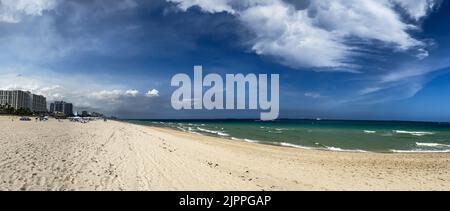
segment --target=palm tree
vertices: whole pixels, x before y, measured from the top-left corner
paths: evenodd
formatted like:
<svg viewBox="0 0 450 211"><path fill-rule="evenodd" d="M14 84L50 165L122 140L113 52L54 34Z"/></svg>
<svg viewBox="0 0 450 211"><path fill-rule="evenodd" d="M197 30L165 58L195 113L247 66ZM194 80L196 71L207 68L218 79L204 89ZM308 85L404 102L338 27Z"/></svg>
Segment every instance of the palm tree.
<svg viewBox="0 0 450 211"><path fill-rule="evenodd" d="M8 104L6 104L7 109L6 107L6 109L8 114L14 114L15 112L15 108L11 106Z"/></svg>
<svg viewBox="0 0 450 211"><path fill-rule="evenodd" d="M11 115L21 113L26 114L31 113L30 111L25 109L21 110L18 109L17 112L15 108L10 105L6 103L7 104L1 105L0 106L0 113L4 114L8 114Z"/></svg>

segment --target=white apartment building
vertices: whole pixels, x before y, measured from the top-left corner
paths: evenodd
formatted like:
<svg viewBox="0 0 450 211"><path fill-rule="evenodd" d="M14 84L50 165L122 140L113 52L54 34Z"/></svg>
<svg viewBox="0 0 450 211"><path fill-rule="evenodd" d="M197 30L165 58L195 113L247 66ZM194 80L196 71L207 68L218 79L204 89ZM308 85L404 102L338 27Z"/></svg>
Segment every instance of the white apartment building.
<svg viewBox="0 0 450 211"><path fill-rule="evenodd" d="M9 105L15 109L17 109L16 110L21 108L28 109L31 111L36 112L46 112L47 110L47 104L46 99L44 96L38 95L33 94L29 92L18 90L11 90L13 91L5 90L0 90L0 105Z"/></svg>

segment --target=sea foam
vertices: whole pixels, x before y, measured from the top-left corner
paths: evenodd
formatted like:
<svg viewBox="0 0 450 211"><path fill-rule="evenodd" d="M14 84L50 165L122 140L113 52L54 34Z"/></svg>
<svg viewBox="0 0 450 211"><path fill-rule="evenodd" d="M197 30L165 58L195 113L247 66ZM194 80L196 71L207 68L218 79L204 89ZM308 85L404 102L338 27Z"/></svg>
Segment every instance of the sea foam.
<svg viewBox="0 0 450 211"><path fill-rule="evenodd" d="M336 147L326 147L327 150L341 152L356 152L363 153L367 153L367 151L361 150L349 150Z"/></svg>
<svg viewBox="0 0 450 211"><path fill-rule="evenodd" d="M248 139L244 139L245 142L254 143L260 143L260 141Z"/></svg>
<svg viewBox="0 0 450 211"><path fill-rule="evenodd" d="M397 134L409 134L415 136L419 136L432 135L435 133L430 132L426 132L410 131L396 130L392 131Z"/></svg>
<svg viewBox="0 0 450 211"><path fill-rule="evenodd" d="M391 152L398 153L450 153L450 149L446 150L427 150L416 149L412 150L390 150Z"/></svg>
<svg viewBox="0 0 450 211"><path fill-rule="evenodd" d="M437 143L424 143L416 142L417 147L418 146L431 147L450 147L450 145L443 144Z"/></svg>
<svg viewBox="0 0 450 211"><path fill-rule="evenodd" d="M297 145L289 143L282 142L278 144L282 146L289 147L303 149L312 149L312 148L299 145Z"/></svg>
<svg viewBox="0 0 450 211"><path fill-rule="evenodd" d="M248 139L243 139L232 137L230 138L233 140L238 141L242 141L252 143L260 143L260 141Z"/></svg>
<svg viewBox="0 0 450 211"><path fill-rule="evenodd" d="M214 134L221 136L229 136L229 134L225 133L226 132L218 131L208 130L203 128L197 127L198 130L204 132Z"/></svg>
<svg viewBox="0 0 450 211"><path fill-rule="evenodd" d="M369 134L375 134L376 132L377 131L365 130L364 129L364 133Z"/></svg>

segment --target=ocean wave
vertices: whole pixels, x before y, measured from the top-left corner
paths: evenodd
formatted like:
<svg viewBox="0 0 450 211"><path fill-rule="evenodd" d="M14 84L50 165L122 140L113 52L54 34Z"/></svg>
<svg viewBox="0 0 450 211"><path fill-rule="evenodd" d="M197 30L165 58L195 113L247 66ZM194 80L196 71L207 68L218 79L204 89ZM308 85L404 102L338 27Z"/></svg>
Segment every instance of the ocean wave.
<svg viewBox="0 0 450 211"><path fill-rule="evenodd" d="M229 136L229 134L221 132L218 132L217 135L222 136Z"/></svg>
<svg viewBox="0 0 450 211"><path fill-rule="evenodd" d="M356 152L363 153L367 153L367 151L361 150L352 150L344 149L336 147L326 147L327 150L341 152Z"/></svg>
<svg viewBox="0 0 450 211"><path fill-rule="evenodd" d="M246 142L253 143L260 143L260 141L248 139L242 139Z"/></svg>
<svg viewBox="0 0 450 211"><path fill-rule="evenodd" d="M197 132L191 127L184 128L178 127L178 128L184 132L187 132L192 134L201 135L203 136L203 134Z"/></svg>
<svg viewBox="0 0 450 211"><path fill-rule="evenodd" d="M369 134L375 134L376 132L377 131L365 130L364 129L364 133Z"/></svg>
<svg viewBox="0 0 450 211"><path fill-rule="evenodd" d="M273 131L269 130L268 133L280 134L284 133L281 131Z"/></svg>
<svg viewBox="0 0 450 211"><path fill-rule="evenodd" d="M396 130L392 131L397 134L409 134L415 136L419 136L432 135L436 133L431 132L426 132L410 131Z"/></svg>
<svg viewBox="0 0 450 211"><path fill-rule="evenodd" d="M314 144L319 147L322 148L326 148L328 147L320 143L316 142L315 142Z"/></svg>
<svg viewBox="0 0 450 211"><path fill-rule="evenodd" d="M415 149L413 150L390 150L391 152L396 153L450 153L450 149L444 150L425 150L419 149Z"/></svg>
<svg viewBox="0 0 450 211"><path fill-rule="evenodd" d="M237 141L242 141L252 143L260 143L260 141L248 139L243 139L232 137L231 138L232 140Z"/></svg>
<svg viewBox="0 0 450 211"><path fill-rule="evenodd" d="M429 147L450 147L450 145L443 144L437 143L424 143L416 142L417 147L418 146Z"/></svg>
<svg viewBox="0 0 450 211"><path fill-rule="evenodd" d="M188 132L189 131L184 128L182 127L177 127L178 129L184 132Z"/></svg>
<svg viewBox="0 0 450 211"><path fill-rule="evenodd" d="M326 145L316 142L314 143L318 148L316 149L320 149L324 150L323 149L331 151L346 152L355 152L366 153L369 151L359 150L343 149L342 148L326 146Z"/></svg>
<svg viewBox="0 0 450 211"><path fill-rule="evenodd" d="M301 145L297 145L289 143L282 142L280 143L276 143L278 144L285 147L289 147L303 149L309 149L307 150L312 149L314 148L302 146Z"/></svg>
<svg viewBox="0 0 450 211"><path fill-rule="evenodd" d="M279 143L278 144L282 146L295 148L311 150L312 149L325 150L341 152L355 152L362 153L366 153L369 151L360 150L356 150L344 149L336 147L330 147L323 145L319 143L316 143L314 144L321 147L316 148L312 147L308 147L294 144L283 142Z"/></svg>
<svg viewBox="0 0 450 211"><path fill-rule="evenodd" d="M228 136L230 135L222 131L215 131L202 128L198 127L197 128L198 130L204 132L214 134L221 136Z"/></svg>

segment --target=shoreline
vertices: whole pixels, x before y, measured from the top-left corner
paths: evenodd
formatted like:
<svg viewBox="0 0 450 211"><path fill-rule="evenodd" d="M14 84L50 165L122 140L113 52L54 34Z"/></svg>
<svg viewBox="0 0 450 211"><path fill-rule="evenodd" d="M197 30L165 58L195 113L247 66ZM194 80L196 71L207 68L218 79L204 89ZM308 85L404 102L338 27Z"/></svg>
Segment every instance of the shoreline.
<svg viewBox="0 0 450 211"><path fill-rule="evenodd" d="M305 150L323 151L330 152L336 152L359 153L364 153L387 154L450 154L450 150L438 151L428 150L430 151L408 150L396 150L392 149L388 151L371 151L356 149L344 149L336 147L331 147L325 146L321 148L319 147L311 147L293 144L285 142L271 142L256 140L244 139L238 138L231 136L219 136L207 133L205 134L197 132L192 132L184 130L178 128L174 128L165 126L154 126L131 122L128 120L114 120L116 121L131 124L155 128L167 129L169 131L175 131L190 134L209 137L219 139L249 143L254 144L258 144L268 146L274 146L284 148L291 148Z"/></svg>
<svg viewBox="0 0 450 211"><path fill-rule="evenodd" d="M397 150L401 152L381 152L358 150L348 150L344 149L338 150L332 150L324 148L305 147L300 145L292 146L288 146L289 143L279 142L281 143L275 142L267 142L255 140L253 141L248 141L232 137L229 138L225 137L219 137L211 135L204 134L184 131L168 127L164 127L150 126L132 123L127 122L117 121L127 124L131 124L146 127L168 133L173 133L175 132L183 134L187 136L192 136L193 139L196 136L198 136L206 138L210 138L215 141L232 141L237 143L241 143L259 146L264 147L275 147L281 149L279 150L286 149L290 149L302 151L322 152L339 153L364 154L394 155L428 155L432 154L437 155L448 154L450 157L450 152L431 152L433 151L425 152L412 151L410 152L402 152L401 150Z"/></svg>
<svg viewBox="0 0 450 211"><path fill-rule="evenodd" d="M250 143L187 133L171 129L139 125L120 121L96 121L84 124L65 121L31 122L14 121L0 116L0 141L0 190L170 190L202 191L207 190L265 191L300 190L450 190L450 154L442 153L396 154L338 152L317 150L310 150Z"/></svg>
<svg viewBox="0 0 450 211"><path fill-rule="evenodd" d="M319 148L309 147L291 144L282 142L278 143L279 142L266 142L257 140L241 139L233 137L220 137L212 135L204 134L193 132L184 131L175 129L176 128L150 126L138 124L137 123L123 122L126 123L133 124L141 126L149 127L155 129L159 129L164 130L167 132L179 132L187 134L196 136L207 137L215 139L219 139L223 141L234 141L240 143L244 143L265 146L269 146L283 148L302 150L321 151L328 152L351 153L364 153L387 154L413 154L409 153L383 152L375 152L359 150L347 150L343 149L339 150L332 150L324 148ZM419 154L425 154L423 153L416 153ZM438 152L435 154L439 154Z"/></svg>

